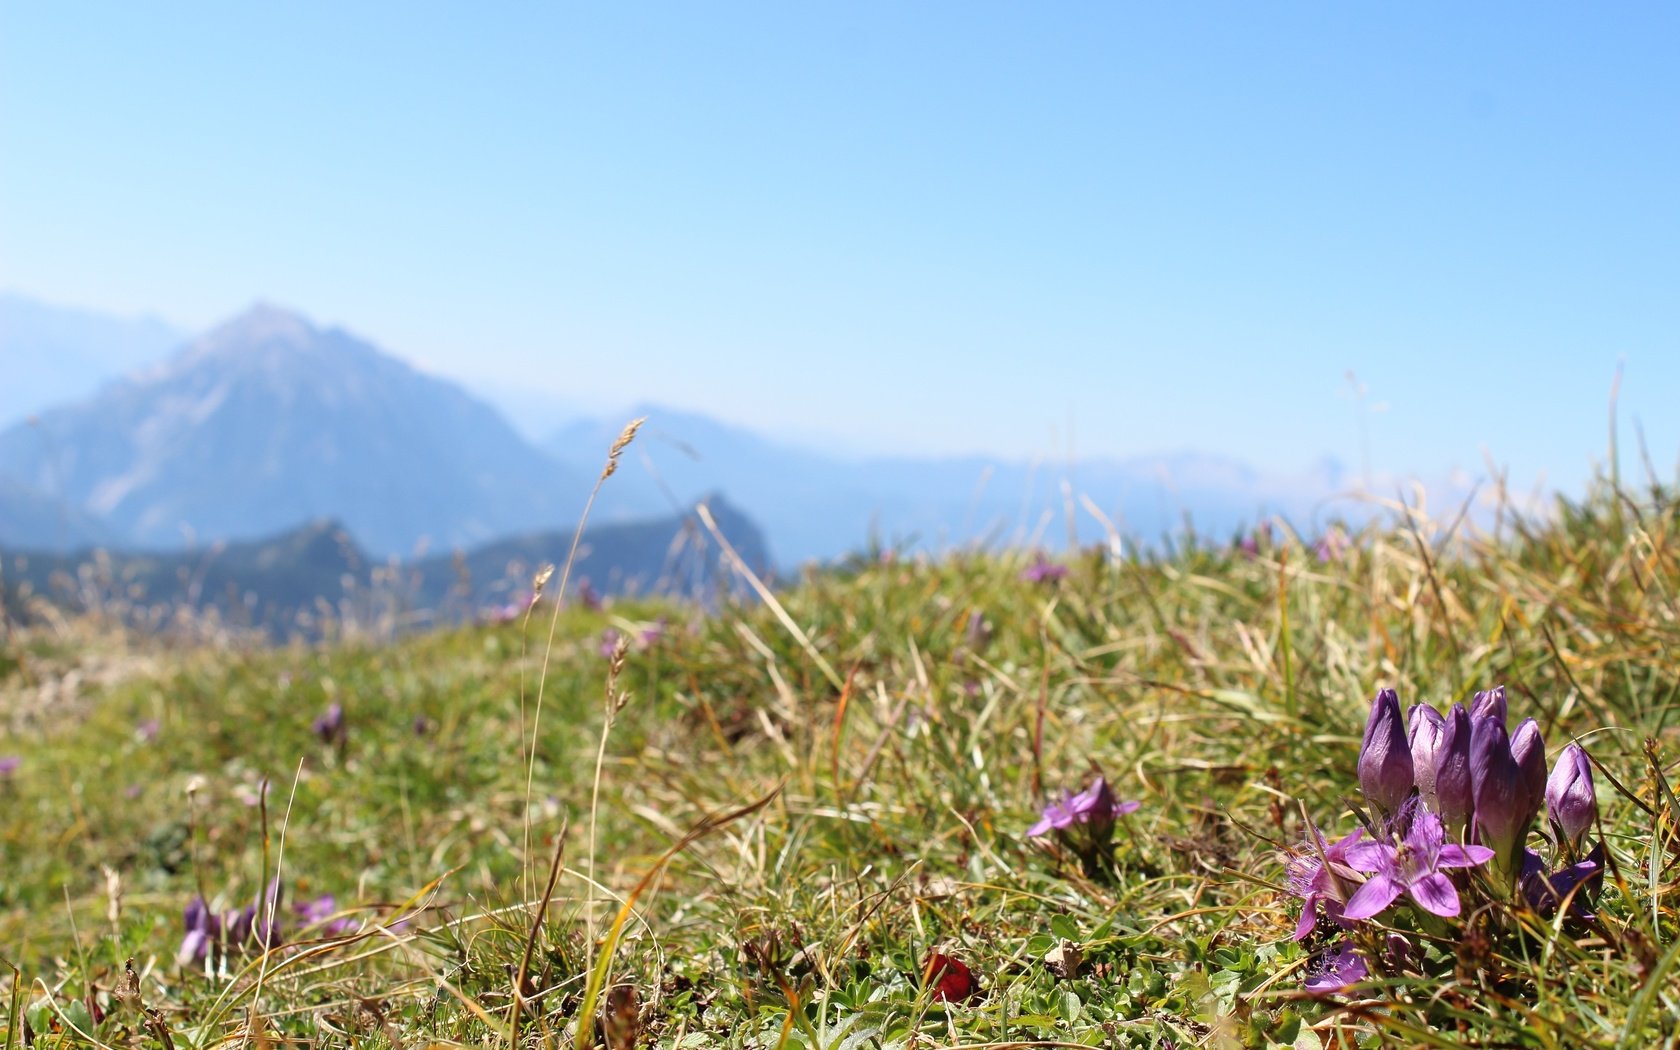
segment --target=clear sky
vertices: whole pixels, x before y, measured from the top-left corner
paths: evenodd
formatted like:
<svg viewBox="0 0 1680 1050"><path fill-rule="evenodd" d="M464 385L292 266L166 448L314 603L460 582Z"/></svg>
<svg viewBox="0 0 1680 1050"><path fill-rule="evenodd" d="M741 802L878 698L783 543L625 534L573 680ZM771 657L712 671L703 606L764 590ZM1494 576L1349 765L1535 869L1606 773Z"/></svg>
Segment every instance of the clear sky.
<svg viewBox="0 0 1680 1050"><path fill-rule="evenodd" d="M1671 5L815 3L420 4L34 3L0 1L0 286L67 305L154 314L197 329L264 297L359 332L393 351L526 407L544 392L604 413L645 397L853 450L1007 453L1137 454L1194 447L1285 470L1329 454L1359 466L1360 411L1348 392L1349 369L1369 388L1371 453L1379 469L1426 472L1480 464L1484 447L1519 478L1575 484L1605 448L1607 399L1617 361L1626 358L1623 418L1639 417L1665 473L1680 450L1680 8Z"/></svg>

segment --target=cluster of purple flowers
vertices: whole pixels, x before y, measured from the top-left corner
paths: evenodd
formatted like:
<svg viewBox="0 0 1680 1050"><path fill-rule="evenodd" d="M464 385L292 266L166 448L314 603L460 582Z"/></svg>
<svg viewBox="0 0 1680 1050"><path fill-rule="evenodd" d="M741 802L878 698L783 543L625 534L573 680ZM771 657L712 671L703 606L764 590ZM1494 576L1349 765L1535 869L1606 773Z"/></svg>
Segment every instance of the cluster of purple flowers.
<svg viewBox="0 0 1680 1050"><path fill-rule="evenodd" d="M1121 801L1107 785L1105 777L1098 775L1087 789L1077 794L1064 793L1064 799L1046 804L1040 820L1027 829L1027 835L1034 838L1050 836L1080 859L1085 874L1090 877L1113 875L1113 835L1116 819L1137 810L1142 803L1134 800Z"/></svg>
<svg viewBox="0 0 1680 1050"><path fill-rule="evenodd" d="M176 958L177 966L203 964L226 958L230 953L255 949L273 950L285 943L280 923L283 888L277 878L250 904L218 916L201 896L195 897L184 910L185 933ZM318 927L325 936L333 937L353 932L359 927L355 920L337 916L336 900L331 894L295 903L292 912L303 928Z"/></svg>
<svg viewBox="0 0 1680 1050"><path fill-rule="evenodd" d="M1033 562L1020 572L1020 579L1026 582L1036 584L1050 584L1065 578L1069 572L1067 567L1049 560L1042 551L1035 552Z"/></svg>
<svg viewBox="0 0 1680 1050"><path fill-rule="evenodd" d="M1502 687L1475 694L1469 709L1457 703L1444 714L1427 704L1414 705L1405 718L1394 690L1381 690L1373 701L1358 762L1361 791L1371 810L1365 826L1329 845L1316 828L1288 865L1289 888L1305 902L1294 937L1305 940L1324 920L1345 930L1383 913L1404 896L1421 912L1449 920L1462 912L1461 894L1472 889L1501 899L1517 896L1546 915L1568 900L1575 916L1585 917L1602 880L1603 844L1586 849L1586 837L1598 817L1590 760L1579 744L1566 745L1548 777L1539 724L1531 717L1509 733L1506 694ZM1364 959L1344 939L1325 949L1309 990L1335 992L1367 976ZM1551 863L1527 843L1543 806L1547 814ZM1389 961L1405 956L1404 945L1388 945ZM1482 869L1476 881L1453 870Z"/></svg>

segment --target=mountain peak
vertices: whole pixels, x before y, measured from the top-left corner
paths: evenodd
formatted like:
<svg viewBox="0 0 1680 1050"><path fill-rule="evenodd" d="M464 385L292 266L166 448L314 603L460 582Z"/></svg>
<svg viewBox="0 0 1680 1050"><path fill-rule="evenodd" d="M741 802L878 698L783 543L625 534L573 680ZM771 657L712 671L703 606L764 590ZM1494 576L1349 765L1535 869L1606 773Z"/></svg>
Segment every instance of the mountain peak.
<svg viewBox="0 0 1680 1050"><path fill-rule="evenodd" d="M314 325L303 314L260 299L242 313L214 328L201 341L208 343L282 343L300 345L311 341L318 333Z"/></svg>

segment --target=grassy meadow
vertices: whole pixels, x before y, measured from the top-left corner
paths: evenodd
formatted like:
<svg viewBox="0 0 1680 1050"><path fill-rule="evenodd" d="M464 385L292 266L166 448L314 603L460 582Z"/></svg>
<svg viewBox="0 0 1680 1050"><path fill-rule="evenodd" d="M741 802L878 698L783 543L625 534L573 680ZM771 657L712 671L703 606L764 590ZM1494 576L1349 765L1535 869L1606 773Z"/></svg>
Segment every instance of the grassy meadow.
<svg viewBox="0 0 1680 1050"><path fill-rule="evenodd" d="M1680 505L1668 491L1620 489L1606 478L1584 502L1480 533L1443 507L1349 534L1297 536L1284 527L1147 554L1096 547L1047 565L1025 554L874 555L707 613L650 602L536 608L521 618L381 642L274 647L143 638L107 617L8 625L0 652L0 755L18 759L0 779L0 1047L436 1046L927 1047L1646 1047L1675 1044L1680 1002L1680 926L1676 906ZM1295 940L1302 905L1288 881L1312 820L1330 841L1357 825L1361 736L1377 688L1442 707L1499 683L1507 687L1512 721L1537 718L1549 760L1578 739L1596 760L1598 822L1608 867L1591 917L1498 896L1445 920L1397 906L1351 936L1371 972L1329 995L1308 990L1340 935L1324 928ZM1044 807L1086 787L1099 768L1119 799L1135 801L1094 864L1062 835L1028 836ZM276 935L231 937L236 914L274 884ZM196 897L216 925L185 945ZM1405 936L1404 953L1384 954L1389 931Z"/></svg>

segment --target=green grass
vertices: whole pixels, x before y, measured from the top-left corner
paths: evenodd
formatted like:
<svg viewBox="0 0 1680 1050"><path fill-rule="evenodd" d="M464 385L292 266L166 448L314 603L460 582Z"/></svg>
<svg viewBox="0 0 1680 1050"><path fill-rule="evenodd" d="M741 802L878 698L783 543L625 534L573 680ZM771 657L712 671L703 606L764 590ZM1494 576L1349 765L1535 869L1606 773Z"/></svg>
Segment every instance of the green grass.
<svg viewBox="0 0 1680 1050"><path fill-rule="evenodd" d="M1550 522L1473 540L1431 523L1368 530L1335 562L1286 534L1250 558L1222 543L1187 544L1162 559L1077 555L1062 581L1026 583L1021 557L879 558L807 577L776 595L809 646L763 605L700 615L643 604L561 615L536 717L548 619L432 634L381 646L270 650L162 646L96 620L11 632L0 661L1 750L25 761L0 787L0 1045L34 1044L363 1046L506 1042L517 973L527 972L517 1038L529 1046L573 1043L581 1018L614 1047L636 1028L643 1046L1630 1046L1672 1045L1680 986L1675 779L1680 571L1672 538L1680 510L1665 493L1620 496L1606 485ZM1300 905L1283 891L1284 849L1303 840L1302 812L1328 829L1349 829L1359 735L1375 688L1442 705L1498 682L1511 689L1513 718L1538 717L1552 753L1579 736L1620 787L1598 780L1604 831L1616 867L1592 927L1545 921L1503 904L1430 932L1409 964L1339 997L1315 1000L1300 989L1317 942L1290 940ZM1121 821L1115 878L1087 879L1076 861L1024 836L1046 797L1083 786L1095 763L1140 810ZM184 907L201 890L221 911L247 904L278 868L287 894L286 949L231 952L217 972L176 964ZM931 950L971 966L983 989L966 1003L939 1002L921 978ZM643 626L663 612L674 619L661 641L629 652L615 678L599 648L602 628ZM363 928L345 937L299 927L289 903L327 893ZM343 746L322 744L310 724L335 699L348 713ZM552 899L536 922L556 845L564 846ZM1081 957L1073 972L1045 961L1061 945ZM991 630L978 644L966 628L977 611Z"/></svg>

